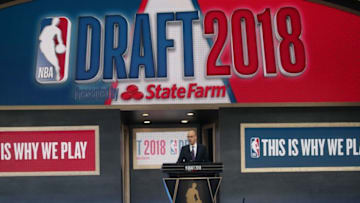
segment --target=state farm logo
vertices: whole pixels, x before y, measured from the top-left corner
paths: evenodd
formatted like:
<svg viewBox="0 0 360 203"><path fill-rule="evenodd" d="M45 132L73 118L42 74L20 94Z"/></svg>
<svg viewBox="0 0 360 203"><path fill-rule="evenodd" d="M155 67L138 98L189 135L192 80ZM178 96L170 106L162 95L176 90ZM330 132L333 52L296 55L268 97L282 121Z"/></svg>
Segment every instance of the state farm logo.
<svg viewBox="0 0 360 203"><path fill-rule="evenodd" d="M145 89L143 92L139 90L138 86L133 84L129 85L126 89L121 95L121 100L132 100L130 99L139 100L144 99L148 100L157 99L187 99L198 98L196 99L205 98L221 98L226 97L226 89L227 89L225 85L213 86L203 86L196 83L190 83L184 86L175 84L168 86L164 86L160 84L149 84L144 87Z"/></svg>
<svg viewBox="0 0 360 203"><path fill-rule="evenodd" d="M139 100L143 98L144 96L144 94L137 89L139 88L135 85L129 85L126 90L127 91L121 94L121 98L124 100L128 100L132 99Z"/></svg>

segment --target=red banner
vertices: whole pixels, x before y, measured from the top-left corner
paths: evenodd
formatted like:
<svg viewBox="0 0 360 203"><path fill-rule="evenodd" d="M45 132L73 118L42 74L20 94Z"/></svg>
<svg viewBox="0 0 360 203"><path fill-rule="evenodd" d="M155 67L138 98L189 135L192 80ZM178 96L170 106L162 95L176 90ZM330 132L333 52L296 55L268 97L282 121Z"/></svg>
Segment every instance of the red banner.
<svg viewBox="0 0 360 203"><path fill-rule="evenodd" d="M229 20L237 9L245 9L258 19L257 30L264 29L263 35L258 34L257 38L262 37L263 41L260 50L270 50L263 52L259 51L259 72L250 78L242 78L235 74L230 77L229 82L233 92L236 103L275 103L279 102L292 103L311 103L324 102L331 103L360 102L360 64L358 48L360 47L360 19L358 15L333 7L304 0L276 1L260 0L256 1L246 0L241 1L225 0L220 3L213 1L198 0L200 9L205 14L215 9L223 11ZM281 64L286 64L285 58L289 58L288 52L289 48L280 49L285 40L279 40L290 36L281 36L281 29L285 30L284 11L289 18L293 16L292 26L296 25L294 34L298 34L296 39L299 51L295 52L301 64L304 69L300 69L299 74L291 76L282 73L282 69L274 66ZM224 64L231 64L232 59L230 43L226 43L221 59ZM270 39L266 45L266 37ZM274 33L273 36L265 34ZM289 69L294 68L289 64ZM264 61L270 63L265 65ZM274 60L276 54L278 58Z"/></svg>
<svg viewBox="0 0 360 203"><path fill-rule="evenodd" d="M67 175L99 175L99 139L98 126L63 126L61 127L22 127L0 128L0 176L28 176Z"/></svg>

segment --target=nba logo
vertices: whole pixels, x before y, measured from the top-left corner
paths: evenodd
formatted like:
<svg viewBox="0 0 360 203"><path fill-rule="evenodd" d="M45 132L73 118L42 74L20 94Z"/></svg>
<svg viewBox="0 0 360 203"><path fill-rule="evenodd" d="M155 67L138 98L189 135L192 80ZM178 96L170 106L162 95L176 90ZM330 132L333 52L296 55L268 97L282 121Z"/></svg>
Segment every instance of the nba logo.
<svg viewBox="0 0 360 203"><path fill-rule="evenodd" d="M171 155L176 155L178 150L177 149L177 140L171 140L170 143L170 151Z"/></svg>
<svg viewBox="0 0 360 203"><path fill-rule="evenodd" d="M259 158L260 156L260 141L258 140L261 140L257 137L252 137L250 143L250 154L251 158Z"/></svg>
<svg viewBox="0 0 360 203"><path fill-rule="evenodd" d="M40 83L59 83L67 81L68 74L69 52L70 44L71 22L65 17L50 17L42 20L40 24L40 31L38 39L38 50L36 66L36 80Z"/></svg>

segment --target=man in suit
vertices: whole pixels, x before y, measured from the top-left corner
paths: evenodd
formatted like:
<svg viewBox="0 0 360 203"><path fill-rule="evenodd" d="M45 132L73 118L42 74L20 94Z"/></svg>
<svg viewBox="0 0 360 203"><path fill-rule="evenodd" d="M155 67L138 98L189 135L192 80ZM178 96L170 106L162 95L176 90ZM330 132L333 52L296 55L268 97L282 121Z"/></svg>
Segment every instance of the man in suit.
<svg viewBox="0 0 360 203"><path fill-rule="evenodd" d="M199 143L197 143L197 135L195 131L193 130L192 130L188 132L187 138L189 142L189 144L182 147L181 150L177 163L197 162L209 162L208 158L208 154L205 146Z"/></svg>

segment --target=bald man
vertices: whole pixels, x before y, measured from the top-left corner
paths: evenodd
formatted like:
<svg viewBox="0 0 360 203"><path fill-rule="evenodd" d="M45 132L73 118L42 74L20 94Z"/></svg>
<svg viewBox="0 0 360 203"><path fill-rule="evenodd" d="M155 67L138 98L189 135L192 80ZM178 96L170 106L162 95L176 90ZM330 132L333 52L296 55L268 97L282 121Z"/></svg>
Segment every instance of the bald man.
<svg viewBox="0 0 360 203"><path fill-rule="evenodd" d="M208 154L205 146L199 143L197 143L197 135L195 131L193 130L192 130L188 132L187 138L189 142L189 144L182 147L181 150L177 163L199 162L207 162L209 161L208 156Z"/></svg>

